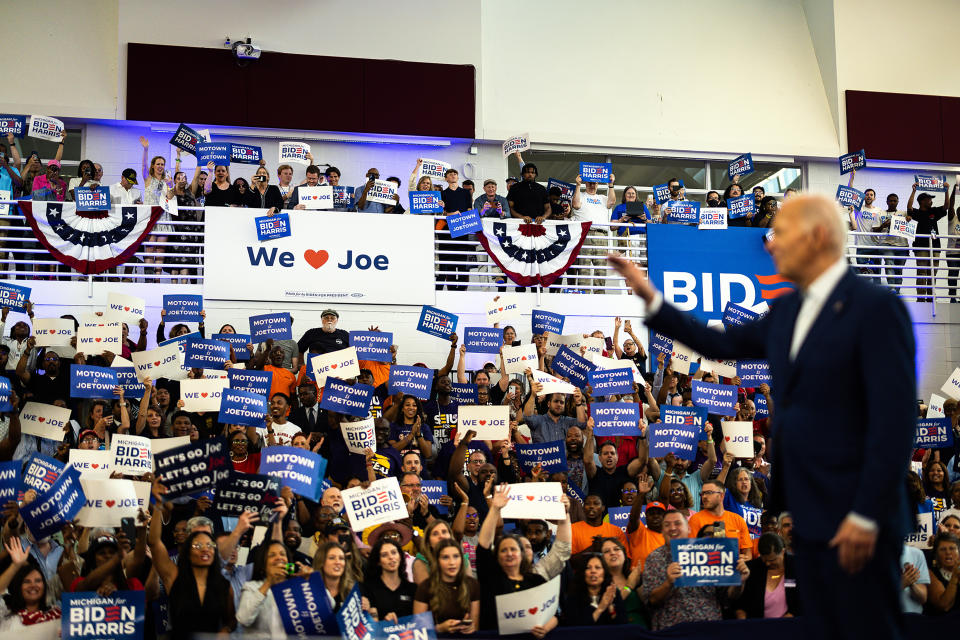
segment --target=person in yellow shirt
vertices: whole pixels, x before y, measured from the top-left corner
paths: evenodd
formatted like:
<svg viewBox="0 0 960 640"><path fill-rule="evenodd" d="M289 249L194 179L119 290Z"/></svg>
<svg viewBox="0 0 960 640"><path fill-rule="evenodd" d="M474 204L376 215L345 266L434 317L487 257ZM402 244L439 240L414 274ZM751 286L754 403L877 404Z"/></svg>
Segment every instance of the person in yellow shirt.
<svg viewBox="0 0 960 640"><path fill-rule="evenodd" d="M646 525L640 520L641 508L642 504L638 501L632 507L627 527L627 535L629 555L633 562L635 567L639 565L642 570L646 558L652 551L665 543L662 533L661 534L663 518L667 511L666 507L662 502L656 501L646 504Z"/></svg>
<svg viewBox="0 0 960 640"><path fill-rule="evenodd" d="M604 538L608 537L617 538L626 547L627 542L625 532L619 527L603 521L606 510L601 497L595 494L586 495L583 506L585 519L572 524L572 537L571 554L574 555L589 548L593 543L595 537Z"/></svg>
<svg viewBox="0 0 960 640"><path fill-rule="evenodd" d="M740 515L724 510L723 501L725 490L723 483L717 480L710 480L703 483L701 494L701 503L702 509L689 519L690 536L697 536L699 531L703 526L711 525L722 520L726 537L735 538L739 540L740 557L747 561L752 559L753 545L746 522Z"/></svg>

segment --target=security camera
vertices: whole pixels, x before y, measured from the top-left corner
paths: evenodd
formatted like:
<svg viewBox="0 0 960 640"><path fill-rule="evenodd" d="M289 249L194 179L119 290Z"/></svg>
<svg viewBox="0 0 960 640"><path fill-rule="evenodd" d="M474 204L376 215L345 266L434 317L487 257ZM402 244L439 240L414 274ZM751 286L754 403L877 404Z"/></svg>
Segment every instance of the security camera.
<svg viewBox="0 0 960 640"><path fill-rule="evenodd" d="M260 58L262 51L260 47L251 43L249 37L246 42L235 42L232 47L234 55L237 59L248 60Z"/></svg>

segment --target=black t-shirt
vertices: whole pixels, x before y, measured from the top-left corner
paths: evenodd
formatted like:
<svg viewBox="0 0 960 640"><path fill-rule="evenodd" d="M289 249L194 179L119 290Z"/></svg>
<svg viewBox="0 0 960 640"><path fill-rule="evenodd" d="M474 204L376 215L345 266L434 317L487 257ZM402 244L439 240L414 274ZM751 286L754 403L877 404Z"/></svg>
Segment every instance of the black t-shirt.
<svg viewBox="0 0 960 640"><path fill-rule="evenodd" d="M594 477L589 479L588 485L590 494L600 495L605 505L615 505L619 504L620 494L620 487L623 482L632 479L627 472L627 466L618 466L612 474L607 473L602 466L598 466Z"/></svg>
<svg viewBox="0 0 960 640"><path fill-rule="evenodd" d="M515 211L523 215L534 218L544 215L544 205L549 202L546 188L536 182L524 180L513 185L509 191L507 197L509 202L511 202Z"/></svg>
<svg viewBox="0 0 960 640"><path fill-rule="evenodd" d="M444 203L444 209L446 213L467 211L472 208L471 204L472 202L470 192L459 186L456 190L447 188L442 191L441 196Z"/></svg>
<svg viewBox="0 0 960 640"><path fill-rule="evenodd" d="M931 233L935 226L936 222L948 214L944 206L932 207L929 210L923 211L919 209L911 209L908 213L911 219L917 221L917 225L916 234L922 235L926 235ZM930 240L922 238L919 240L928 241Z"/></svg>
<svg viewBox="0 0 960 640"><path fill-rule="evenodd" d="M237 205L241 204L241 199L238 191L232 185L226 189L220 189L214 184L205 199L204 206L224 206Z"/></svg>
<svg viewBox="0 0 960 640"><path fill-rule="evenodd" d="M476 549L476 567L478 579L483 586L481 597L481 616L479 628L484 630L497 628L496 604L496 596L511 593L535 587L546 582L542 575L534 573L525 573L519 581L508 578L494 556L493 549L479 546Z"/></svg>
<svg viewBox="0 0 960 640"><path fill-rule="evenodd" d="M321 328L312 328L305 332L305 333L298 342L298 350L302 353L312 352L323 354L347 348L349 345L349 336L348 332L341 329L336 329L331 333L326 332Z"/></svg>
<svg viewBox="0 0 960 640"><path fill-rule="evenodd" d="M41 375L35 372L31 374L30 380L26 386L26 390L29 395L29 400L46 404L53 404L55 400L60 399L69 402L70 398L70 376L69 369L62 364L57 376L51 379L48 375Z"/></svg>
<svg viewBox="0 0 960 640"><path fill-rule="evenodd" d="M389 613L395 613L398 618L412 615L413 600L417 590L417 585L407 581L402 581L396 590L391 590L383 584L382 580L376 579L362 584L363 593L369 599L371 606L377 609L378 615L381 620Z"/></svg>

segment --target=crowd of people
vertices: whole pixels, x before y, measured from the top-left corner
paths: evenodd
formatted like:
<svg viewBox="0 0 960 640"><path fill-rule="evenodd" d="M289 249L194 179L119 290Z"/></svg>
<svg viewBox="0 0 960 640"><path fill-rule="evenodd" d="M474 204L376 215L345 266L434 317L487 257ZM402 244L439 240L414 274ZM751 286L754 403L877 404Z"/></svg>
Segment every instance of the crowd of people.
<svg viewBox="0 0 960 640"><path fill-rule="evenodd" d="M20 513L37 497L33 489L3 506L0 563L0 632L6 637L58 638L62 592L145 590L147 609L146 637L185 638L200 632L286 637L271 586L319 574L334 611L357 584L366 610L375 620L392 620L429 611L439 634L465 634L497 628L496 596L535 587L559 576L561 600L557 616L530 631L540 639L558 626L633 625L657 630L688 621L801 616L792 554L794 522L787 505L772 504L770 452L777 444L769 424L776 411L768 386L749 387L700 367L691 376L676 372L669 356L649 354L628 321L615 320L612 347L603 357L631 360L640 375L631 393L597 398L589 385L564 393L545 393L533 375L536 370L554 373L545 335L531 335L539 360L523 374L505 375L502 354L475 372L466 369L467 351L454 333L437 358L429 401L388 390L389 369L401 359L402 345L392 345L392 362L360 361L360 375L345 382L375 387L368 416L374 419L376 445L359 454L350 450L339 425L359 419L319 408L322 393L304 366L311 355L334 352L350 345L335 309L323 311L321 326L308 329L300 339L246 345L246 355L232 349L227 369L244 360L247 368L273 373L264 429L219 423L218 414L185 411L178 380L145 379L143 399L134 401L119 386L112 400L71 397L71 364L109 364L146 348L147 320L140 321L136 342L124 324L122 353L61 355L36 345L29 318L14 324L0 342L0 368L9 383L11 409L0 424L0 461L26 461L38 453L68 463L71 449L108 449L116 434L135 434L155 440L187 436L194 442L226 438L234 471L256 474L265 451L280 444L312 450L327 459L326 487L317 503L282 486L269 523L248 511L236 519L215 516L216 494L167 499L165 486L152 474L129 478L151 482L152 506L139 512L134 531L68 524L52 536L35 540ZM900 470L919 514L932 514L935 535L903 544L902 601L904 611L937 616L960 610L957 591L960 574L960 446L915 451L916 471ZM647 436L666 406L692 406L691 385L696 380L737 385L736 416L709 415L692 462L673 455L650 457ZM723 587L677 586L683 568L671 555L671 541L700 537L729 537L738 541L737 584ZM405 517L357 532L345 512L341 491L395 476L408 511ZM509 440L481 442L474 431L457 432L459 402L453 399L453 383L477 385L477 403L509 407ZM502 518L512 484L553 481L562 487L565 518L555 521ZM61 442L22 433L18 413L28 401L68 408L72 413ZM597 436L589 407L597 401L632 403L641 409L638 436ZM566 469L549 471L520 462L516 445L558 443L566 453ZM736 459L727 449L723 425L733 419L754 424L754 456ZM158 340L191 332L185 323L167 327L162 316L156 330ZM447 495L429 500L423 481L446 480ZM503 326L503 346L521 345L523 330ZM957 401L950 398L942 408L959 437ZM626 522L611 523L611 509L628 508ZM224 324L217 333L236 333L234 326ZM756 415L760 399L768 414ZM601 328L590 337L606 338Z"/></svg>

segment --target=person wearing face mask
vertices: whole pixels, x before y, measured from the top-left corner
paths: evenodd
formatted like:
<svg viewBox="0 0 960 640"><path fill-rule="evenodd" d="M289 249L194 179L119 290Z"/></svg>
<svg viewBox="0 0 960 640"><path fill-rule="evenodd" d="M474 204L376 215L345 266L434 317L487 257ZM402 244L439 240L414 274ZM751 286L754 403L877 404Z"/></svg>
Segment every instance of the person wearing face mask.
<svg viewBox="0 0 960 640"><path fill-rule="evenodd" d="M743 188L738 183L740 175L734 177L732 184L728 185L724 192L722 200L718 206L729 208L729 200L743 196ZM757 208L755 206L754 210L749 212L744 216L737 218L728 218L728 227L750 227Z"/></svg>

